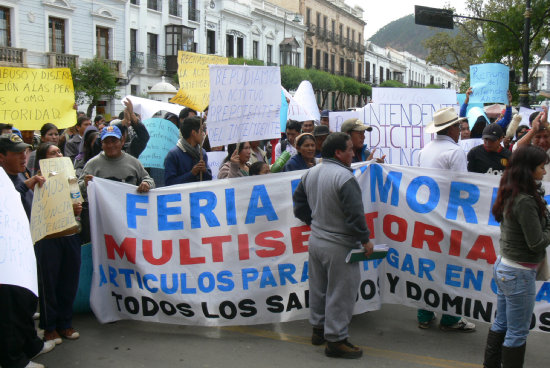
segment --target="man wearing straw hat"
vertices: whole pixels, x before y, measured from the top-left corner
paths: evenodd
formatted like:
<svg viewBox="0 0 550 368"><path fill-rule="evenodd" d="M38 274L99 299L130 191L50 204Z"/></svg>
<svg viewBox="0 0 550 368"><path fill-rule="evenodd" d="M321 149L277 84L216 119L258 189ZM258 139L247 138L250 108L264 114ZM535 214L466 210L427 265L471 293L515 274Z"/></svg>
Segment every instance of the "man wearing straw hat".
<svg viewBox="0 0 550 368"><path fill-rule="evenodd" d="M458 172L467 172L467 161L465 153L461 147L457 144L460 136L460 123L468 118L459 118L452 107L448 107L436 111L433 116L434 120L425 127L425 132L430 133L437 133L436 137L421 150L419 154L419 162L418 166L451 170ZM444 331L450 331L471 332L475 331L475 325L464 318L444 314L441 319L440 324L440 329ZM430 311L419 309L417 315L419 328L425 329L429 328L432 322L436 318L435 313Z"/></svg>

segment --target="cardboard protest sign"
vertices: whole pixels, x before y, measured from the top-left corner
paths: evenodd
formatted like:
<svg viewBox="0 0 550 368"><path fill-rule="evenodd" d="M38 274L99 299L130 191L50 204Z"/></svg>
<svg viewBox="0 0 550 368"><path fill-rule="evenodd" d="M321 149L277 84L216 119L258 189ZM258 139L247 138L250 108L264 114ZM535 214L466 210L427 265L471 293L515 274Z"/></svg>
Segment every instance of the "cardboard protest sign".
<svg viewBox="0 0 550 368"><path fill-rule="evenodd" d="M179 130L171 121L159 118L152 118L142 121L149 133L149 140L145 149L140 155L139 158L144 167L164 169L164 160L169 150L176 146L176 144L179 138Z"/></svg>
<svg viewBox="0 0 550 368"><path fill-rule="evenodd" d="M208 165L211 170L212 174L212 179L216 181L219 170L223 164L223 162L227 155L227 151L210 151L212 152L207 152L208 160Z"/></svg>
<svg viewBox="0 0 550 368"><path fill-rule="evenodd" d="M433 120L433 113L442 108L456 106L456 94L454 90L436 89L392 88L373 88L373 103L367 105L358 111L360 120L373 127L372 132L365 132L365 142L371 150L376 147L375 157L386 155L386 162L401 165L417 166L418 154L423 147L432 140L432 135L424 132L424 127Z"/></svg>
<svg viewBox="0 0 550 368"><path fill-rule="evenodd" d="M76 111L72 108L75 102L72 78L70 69L66 68L37 69L25 68L0 67L0 121L12 124L20 130L38 130L46 122L54 123L60 129L74 126L76 122Z"/></svg>
<svg viewBox="0 0 550 368"><path fill-rule="evenodd" d="M124 99L131 100L133 107L133 111L138 114L140 114L142 120L146 120L151 118L156 113L161 110L171 112L179 116L179 113L183 108L179 105L157 101L154 100L127 95ZM121 100L122 105L123 104L123 100Z"/></svg>
<svg viewBox="0 0 550 368"><path fill-rule="evenodd" d="M26 288L38 296L37 274L36 261L33 244L31 237L28 219L22 204L20 195L15 188L12 182L1 166L0 169L0 284L5 284L14 285Z"/></svg>
<svg viewBox="0 0 550 368"><path fill-rule="evenodd" d="M228 65L228 58L212 55L204 55L180 50L178 53L178 75L180 87L176 96L169 100L170 102L188 107L201 112L209 105L210 86L209 65L215 64Z"/></svg>
<svg viewBox="0 0 550 368"><path fill-rule="evenodd" d="M76 176L75 170L70 158L66 157L57 157L59 158L46 159L42 159L39 163L41 175L48 179L50 173L62 173L68 178Z"/></svg>
<svg viewBox="0 0 550 368"><path fill-rule="evenodd" d="M247 66L229 65L231 66L210 65L210 101L207 125L210 144L214 147L240 142L268 139L280 138L280 118L281 100L280 71L279 67Z"/></svg>
<svg viewBox="0 0 550 368"><path fill-rule="evenodd" d="M294 217L292 194L305 171L185 184L151 190L147 195L135 193L135 186L96 178L89 188L94 268L90 300L92 309L101 323L124 319L190 325L249 325L304 319L308 317L308 252L310 228ZM496 297L492 279L492 267L499 253L500 228L490 213L500 177L489 175L391 165L361 164L353 167L362 191L365 216L375 244L388 244L389 250L386 259L361 262L361 278L354 314L379 309L383 303L399 304L470 318L487 323L492 321L496 307ZM535 330L550 332L550 282L536 282Z"/></svg>
<svg viewBox="0 0 550 368"><path fill-rule="evenodd" d="M473 92L470 96L470 103L502 103L507 104L508 102L507 92L509 87L509 68L505 65L497 63L490 63L486 64L470 65L470 85L472 88Z"/></svg>
<svg viewBox="0 0 550 368"><path fill-rule="evenodd" d="M67 235L76 233L78 229L74 214L67 176L62 172L56 175L48 177L46 181L41 187L35 186L30 223L31 234L33 243L34 243L50 235Z"/></svg>

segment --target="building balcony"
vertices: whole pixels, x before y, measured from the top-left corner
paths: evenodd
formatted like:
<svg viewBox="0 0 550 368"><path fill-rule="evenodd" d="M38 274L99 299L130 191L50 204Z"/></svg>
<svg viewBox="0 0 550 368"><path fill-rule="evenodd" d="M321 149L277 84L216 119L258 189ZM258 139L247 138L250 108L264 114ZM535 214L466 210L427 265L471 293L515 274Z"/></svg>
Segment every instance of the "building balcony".
<svg viewBox="0 0 550 368"><path fill-rule="evenodd" d="M326 39L327 37L327 29L321 27L317 27L316 33L317 37L321 38L322 39Z"/></svg>
<svg viewBox="0 0 550 368"><path fill-rule="evenodd" d="M327 40L329 40L331 42L336 43L337 41L336 42L337 35L332 31L328 31L327 34Z"/></svg>
<svg viewBox="0 0 550 368"><path fill-rule="evenodd" d="M122 61L117 60L103 59L103 61L111 70L115 72L117 78L123 78Z"/></svg>
<svg viewBox="0 0 550 368"><path fill-rule="evenodd" d="M306 33L309 35L314 35L316 32L316 26L313 24L307 24L306 27Z"/></svg>
<svg viewBox="0 0 550 368"><path fill-rule="evenodd" d="M0 47L0 66L10 66L23 67L27 67L27 49L7 47Z"/></svg>
<svg viewBox="0 0 550 368"><path fill-rule="evenodd" d="M74 55L58 53L50 52L46 54L47 60L47 64L49 68L63 68L78 67L78 55Z"/></svg>
<svg viewBox="0 0 550 368"><path fill-rule="evenodd" d="M200 11L196 9L189 9L188 14L188 20L191 21L196 22L200 22Z"/></svg>
<svg viewBox="0 0 550 368"><path fill-rule="evenodd" d="M130 51L130 68L135 70L144 68L144 52Z"/></svg>
<svg viewBox="0 0 550 368"><path fill-rule="evenodd" d="M164 71L166 66L165 63L165 56L161 55L151 54L147 54L147 68L151 70L162 71Z"/></svg>

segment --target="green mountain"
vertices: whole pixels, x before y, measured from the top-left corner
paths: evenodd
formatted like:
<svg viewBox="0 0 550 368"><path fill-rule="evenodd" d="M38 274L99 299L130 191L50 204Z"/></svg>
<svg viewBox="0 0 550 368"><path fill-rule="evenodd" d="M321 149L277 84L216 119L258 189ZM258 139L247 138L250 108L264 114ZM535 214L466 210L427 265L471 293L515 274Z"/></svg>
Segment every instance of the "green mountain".
<svg viewBox="0 0 550 368"><path fill-rule="evenodd" d="M448 30L419 25L414 24L414 13L410 15L403 17L388 24L376 32L369 40L381 47L390 47L398 51L404 50L420 58L425 59L428 54L428 50L424 48L423 41L440 32L456 32L456 30Z"/></svg>

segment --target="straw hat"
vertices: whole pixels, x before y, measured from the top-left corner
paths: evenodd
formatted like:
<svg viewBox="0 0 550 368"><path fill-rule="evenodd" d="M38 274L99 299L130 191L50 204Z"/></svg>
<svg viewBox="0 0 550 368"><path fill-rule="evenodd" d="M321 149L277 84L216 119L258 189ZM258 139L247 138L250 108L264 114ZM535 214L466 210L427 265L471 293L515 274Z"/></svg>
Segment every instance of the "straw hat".
<svg viewBox="0 0 550 368"><path fill-rule="evenodd" d="M446 107L448 108L443 108L435 112L433 116L434 120L428 124L425 128L425 132L430 133L435 133L453 125L459 122L468 119L466 118L459 118L455 111L453 107Z"/></svg>

